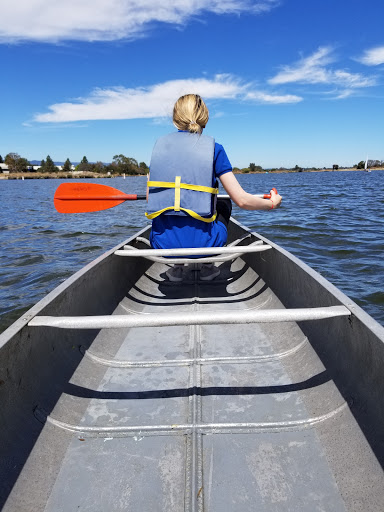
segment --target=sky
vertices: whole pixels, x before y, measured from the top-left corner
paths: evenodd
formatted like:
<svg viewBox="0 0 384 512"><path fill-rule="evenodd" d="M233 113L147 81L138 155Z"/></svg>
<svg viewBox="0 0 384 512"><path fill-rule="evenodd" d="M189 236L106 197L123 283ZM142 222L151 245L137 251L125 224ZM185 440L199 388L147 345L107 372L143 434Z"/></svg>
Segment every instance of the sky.
<svg viewBox="0 0 384 512"><path fill-rule="evenodd" d="M210 111L210 120L204 132L223 145L233 166L246 167L252 162L265 168L282 167L308 167L351 166L366 158L384 160L384 0L110 0L0 0L0 156L13 151L30 160L41 160L49 154L55 161L80 161L84 155L92 162L110 162L117 153L149 163L152 149L157 138L174 130L171 117L173 104L182 94L197 93L203 97Z"/></svg>

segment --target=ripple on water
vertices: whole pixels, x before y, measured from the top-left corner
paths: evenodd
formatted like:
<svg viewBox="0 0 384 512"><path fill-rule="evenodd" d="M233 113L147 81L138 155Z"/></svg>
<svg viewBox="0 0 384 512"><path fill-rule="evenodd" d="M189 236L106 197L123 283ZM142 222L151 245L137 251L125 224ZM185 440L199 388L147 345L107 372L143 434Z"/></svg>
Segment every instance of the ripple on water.
<svg viewBox="0 0 384 512"><path fill-rule="evenodd" d="M26 266L39 264L44 262L45 258L44 259L44 255L38 255L32 256L27 255L14 259L13 258L12 264L13 266L18 267L26 267Z"/></svg>
<svg viewBox="0 0 384 512"><path fill-rule="evenodd" d="M84 252L88 253L91 252L104 250L102 246L86 246L88 247L83 247L75 248L68 252L75 253L80 252Z"/></svg>
<svg viewBox="0 0 384 512"><path fill-rule="evenodd" d="M91 236L98 235L98 233L82 232L64 232L66 233L61 233L59 234L60 238L75 238L82 237L87 238L85 237Z"/></svg>
<svg viewBox="0 0 384 512"><path fill-rule="evenodd" d="M367 295L362 298L365 300L367 304L372 303L373 303L377 305L384 305L384 292L380 291L379 291Z"/></svg>
<svg viewBox="0 0 384 512"><path fill-rule="evenodd" d="M355 256L359 253L355 250L351 249L332 249L328 251L328 252L330 256L339 259L343 259L348 258L352 256Z"/></svg>

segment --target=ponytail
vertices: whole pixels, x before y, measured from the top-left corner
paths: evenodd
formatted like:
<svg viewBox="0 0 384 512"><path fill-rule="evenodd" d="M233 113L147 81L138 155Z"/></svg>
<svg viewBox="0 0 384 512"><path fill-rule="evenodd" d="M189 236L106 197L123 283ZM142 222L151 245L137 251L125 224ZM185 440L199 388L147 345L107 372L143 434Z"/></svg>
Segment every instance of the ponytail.
<svg viewBox="0 0 384 512"><path fill-rule="evenodd" d="M173 111L173 123L179 130L188 131L192 133L202 133L209 119L209 112L202 98L198 95L192 94L181 96L175 103Z"/></svg>

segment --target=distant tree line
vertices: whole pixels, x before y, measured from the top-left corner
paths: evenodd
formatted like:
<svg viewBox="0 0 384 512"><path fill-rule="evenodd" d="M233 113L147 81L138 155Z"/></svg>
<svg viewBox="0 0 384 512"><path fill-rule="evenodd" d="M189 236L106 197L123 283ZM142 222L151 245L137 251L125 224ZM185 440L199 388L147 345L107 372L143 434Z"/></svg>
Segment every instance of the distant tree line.
<svg viewBox="0 0 384 512"><path fill-rule="evenodd" d="M368 160L367 162L367 166L368 168L383 167L384 165L384 160ZM361 161L353 167L360 169L364 169L365 167L365 161Z"/></svg>
<svg viewBox="0 0 384 512"><path fill-rule="evenodd" d="M114 156L112 162L108 164L99 161L95 163L90 163L85 155L80 163L74 168L68 157L60 170L49 155L41 161L40 167L38 171L44 173L70 172L74 170L85 173L112 174L143 175L149 173L149 168L145 162L139 162L133 158L127 157L122 154ZM8 153L4 159L0 156L0 163L6 163L10 172L22 172L35 170L27 159L22 157L16 153Z"/></svg>
<svg viewBox="0 0 384 512"><path fill-rule="evenodd" d="M260 166L254 163L250 163L248 167L242 168L235 167L232 169L236 172L245 174L249 173L258 172L262 172L269 171L267 172L286 171L301 172L305 171L326 169L326 167L320 168L313 167L303 168L296 164L294 167L290 168L285 167L264 169ZM384 160L367 160L367 167L370 168L384 167ZM358 164L354 165L354 168L359 169L365 169L365 161L360 161ZM340 167L337 163L332 165L333 170L338 170Z"/></svg>
<svg viewBox="0 0 384 512"><path fill-rule="evenodd" d="M107 164L100 161L94 163L90 163L85 155L74 170L71 162L68 157L60 170L49 155L41 161L39 172L50 173L78 171L85 173L112 174L143 175L149 173L149 168L145 162L138 163L136 159L120 154L114 156L112 162ZM32 170L32 166L28 160L16 153L8 153L4 159L0 156L0 163L6 163L10 172L23 172ZM266 172L261 166L251 162L248 167L242 168L234 167L233 171L243 173ZM268 169L268 172L281 171L287 171L302 172L304 169L298 165L292 168L287 168L283 167ZM384 160L367 160L367 167L371 168L380 167L384 167ZM353 167L360 170L365 168L365 161L361 161ZM337 170L340 167L334 163L333 169ZM306 170L318 170L314 167Z"/></svg>
<svg viewBox="0 0 384 512"><path fill-rule="evenodd" d="M263 169L263 167L254 163L250 163L248 167L240 169L241 168L235 167L233 168L234 172L237 172L245 174L250 173L260 172L264 172L289 171L301 172L303 169L299 166L297 165L293 168L289 168L283 167L277 168Z"/></svg>

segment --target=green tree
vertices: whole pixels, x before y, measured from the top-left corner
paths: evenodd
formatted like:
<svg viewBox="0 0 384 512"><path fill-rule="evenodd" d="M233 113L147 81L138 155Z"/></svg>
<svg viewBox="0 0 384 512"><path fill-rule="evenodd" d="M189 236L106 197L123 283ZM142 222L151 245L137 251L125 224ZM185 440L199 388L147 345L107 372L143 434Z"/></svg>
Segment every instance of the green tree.
<svg viewBox="0 0 384 512"><path fill-rule="evenodd" d="M63 166L62 171L65 172L70 172L72 169L72 165L69 159L70 158L67 158Z"/></svg>
<svg viewBox="0 0 384 512"><path fill-rule="evenodd" d="M93 167L93 164L90 164L87 159L86 156L84 156L80 163L76 167L76 171L85 172L91 172Z"/></svg>
<svg viewBox="0 0 384 512"><path fill-rule="evenodd" d="M19 154L15 153L10 153L6 155L4 162L7 165L10 172L22 172L26 170L30 164L27 159L21 157Z"/></svg>
<svg viewBox="0 0 384 512"><path fill-rule="evenodd" d="M75 171L78 172L87 172L89 169L89 164L79 163L79 164L75 166Z"/></svg>
<svg viewBox="0 0 384 512"><path fill-rule="evenodd" d="M140 162L139 167L139 169L143 171L146 175L149 171L149 168L145 162Z"/></svg>
<svg viewBox="0 0 384 512"><path fill-rule="evenodd" d="M360 161L357 165L357 169L364 169L365 167L365 161Z"/></svg>
<svg viewBox="0 0 384 512"><path fill-rule="evenodd" d="M4 163L3 160L2 156L0 154L0 163Z"/></svg>
<svg viewBox="0 0 384 512"><path fill-rule="evenodd" d="M245 168L241 170L242 173L246 173L253 172L251 173L258 172L262 172L263 170L261 166L257 165L254 164L256 163L250 163L248 168Z"/></svg>
<svg viewBox="0 0 384 512"><path fill-rule="evenodd" d="M91 164L90 163L92 172L100 173L104 173L105 171L105 167L103 163L104 162L99 161L93 164Z"/></svg>
<svg viewBox="0 0 384 512"><path fill-rule="evenodd" d="M76 166L75 170L81 172L88 172L92 171L93 164L90 164L86 156L83 156L83 157L80 163Z"/></svg>
<svg viewBox="0 0 384 512"><path fill-rule="evenodd" d="M112 172L120 173L120 174L124 173L129 174L140 174L139 165L136 159L124 156L123 154L113 156L113 161L110 167Z"/></svg>
<svg viewBox="0 0 384 512"><path fill-rule="evenodd" d="M55 166L54 162L50 156L51 155L47 155L46 159L43 166L42 164L41 166L42 168L42 172L52 173L60 171L59 170L57 166ZM43 160L42 163L43 164Z"/></svg>

